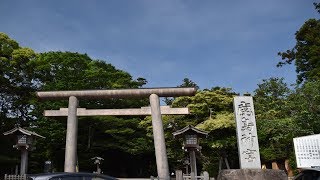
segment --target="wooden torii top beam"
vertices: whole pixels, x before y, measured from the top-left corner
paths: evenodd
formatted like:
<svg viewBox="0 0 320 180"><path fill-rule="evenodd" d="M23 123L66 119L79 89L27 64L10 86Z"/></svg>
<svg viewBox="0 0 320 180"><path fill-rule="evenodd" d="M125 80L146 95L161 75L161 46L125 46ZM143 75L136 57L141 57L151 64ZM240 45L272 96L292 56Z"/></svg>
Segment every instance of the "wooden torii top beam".
<svg viewBox="0 0 320 180"><path fill-rule="evenodd" d="M36 93L37 97L40 99L66 99L70 97L70 96L74 96L81 99L95 99L118 98L143 98L148 97L152 94L156 94L160 97L170 97L187 96L191 96L195 94L196 92L196 88L191 87L193 88L156 88L134 89L126 89L104 90L90 90L68 91L40 91Z"/></svg>

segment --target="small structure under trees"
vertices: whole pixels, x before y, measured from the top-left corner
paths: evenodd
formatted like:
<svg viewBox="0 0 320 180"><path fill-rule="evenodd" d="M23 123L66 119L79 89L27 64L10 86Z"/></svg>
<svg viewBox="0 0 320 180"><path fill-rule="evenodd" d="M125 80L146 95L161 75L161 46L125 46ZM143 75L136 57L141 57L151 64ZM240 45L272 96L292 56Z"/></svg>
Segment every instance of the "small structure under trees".
<svg viewBox="0 0 320 180"><path fill-rule="evenodd" d="M98 170L94 173L101 174L102 173L101 169L99 165L101 164L104 159L101 157L94 157L90 159L93 160L94 160L94 164L96 165L97 169Z"/></svg>
<svg viewBox="0 0 320 180"><path fill-rule="evenodd" d="M188 152L189 152L190 160L191 175L191 179L195 179L195 176L197 176L196 157L195 152L201 150L201 146L199 145L200 137L207 137L208 133L208 132L203 131L194 127L190 125L184 128L173 133L174 137L179 137L184 138L183 147L184 150Z"/></svg>
<svg viewBox="0 0 320 180"><path fill-rule="evenodd" d="M23 175L27 173L28 163L28 151L32 150L32 144L34 141L36 137L44 138L46 138L32 131L27 130L22 128L17 125L16 127L8 131L3 133L5 135L14 135L16 138L16 143L13 147L21 151L20 171L20 175Z"/></svg>

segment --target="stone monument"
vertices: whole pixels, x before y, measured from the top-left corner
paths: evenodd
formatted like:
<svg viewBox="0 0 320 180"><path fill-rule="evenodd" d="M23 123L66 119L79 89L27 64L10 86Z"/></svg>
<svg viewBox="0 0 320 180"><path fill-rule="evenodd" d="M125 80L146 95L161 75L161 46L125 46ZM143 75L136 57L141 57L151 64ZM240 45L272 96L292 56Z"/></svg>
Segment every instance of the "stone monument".
<svg viewBox="0 0 320 180"><path fill-rule="evenodd" d="M234 98L234 111L236 123L238 150L240 169L233 169L223 170L219 172L218 180L271 180L288 180L287 176L284 171L280 170L266 169L261 169L261 166L259 149L257 132L255 116L253 102L253 98L250 96L239 96Z"/></svg>
<svg viewBox="0 0 320 180"><path fill-rule="evenodd" d="M240 166L241 169L261 169L261 165L260 158L259 148L257 132L255 116L252 97L248 96L239 96L234 98L234 111L236 123L237 140L238 146L238 151Z"/></svg>

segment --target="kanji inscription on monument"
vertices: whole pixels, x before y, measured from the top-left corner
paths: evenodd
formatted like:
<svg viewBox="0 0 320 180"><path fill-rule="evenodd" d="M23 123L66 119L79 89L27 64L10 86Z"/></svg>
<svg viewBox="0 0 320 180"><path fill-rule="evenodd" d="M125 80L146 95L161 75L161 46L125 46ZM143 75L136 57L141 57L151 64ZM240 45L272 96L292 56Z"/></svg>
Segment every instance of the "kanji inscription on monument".
<svg viewBox="0 0 320 180"><path fill-rule="evenodd" d="M238 148L239 159L240 163L240 169L260 169L261 167L259 148L258 141L256 124L255 117L253 102L253 98L249 96L238 96L234 98L234 109L236 124Z"/></svg>

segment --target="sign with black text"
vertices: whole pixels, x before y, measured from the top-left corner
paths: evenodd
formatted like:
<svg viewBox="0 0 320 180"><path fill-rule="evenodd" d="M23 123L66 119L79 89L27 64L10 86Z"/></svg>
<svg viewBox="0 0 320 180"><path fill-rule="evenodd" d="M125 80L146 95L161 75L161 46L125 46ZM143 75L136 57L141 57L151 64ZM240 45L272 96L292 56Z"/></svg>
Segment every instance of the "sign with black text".
<svg viewBox="0 0 320 180"><path fill-rule="evenodd" d="M236 123L238 150L240 166L241 169L261 169L261 166L259 149L257 133L256 123L253 102L253 98L249 96L239 96L234 98L234 110Z"/></svg>
<svg viewBox="0 0 320 180"><path fill-rule="evenodd" d="M316 134L318 135L314 135L299 137L293 139L295 152L296 160L297 164L297 168L320 168L320 134Z"/></svg>

